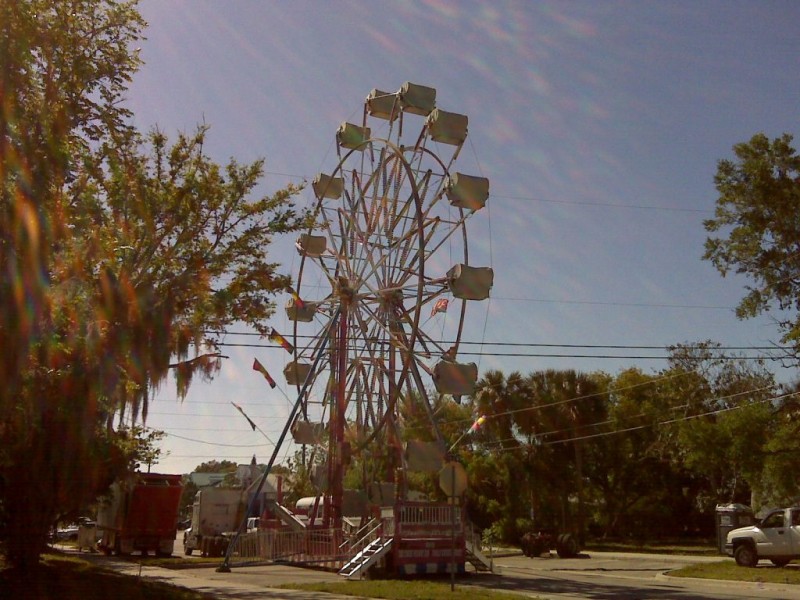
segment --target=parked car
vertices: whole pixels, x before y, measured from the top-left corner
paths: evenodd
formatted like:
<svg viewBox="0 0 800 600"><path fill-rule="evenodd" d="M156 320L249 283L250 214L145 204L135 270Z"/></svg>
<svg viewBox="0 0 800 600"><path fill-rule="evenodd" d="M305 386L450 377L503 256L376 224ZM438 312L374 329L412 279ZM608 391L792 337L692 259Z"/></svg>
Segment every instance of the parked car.
<svg viewBox="0 0 800 600"><path fill-rule="evenodd" d="M61 528L57 529L55 535L55 541L77 541L78 537L79 527L77 524L71 524Z"/></svg>
<svg viewBox="0 0 800 600"><path fill-rule="evenodd" d="M573 558L579 554L579 549L577 538L569 533L559 533L552 529L543 529L541 530L528 532L524 534L520 542L521 549L524 555L530 557L539 557L543 553L555 548L557 553L560 558Z"/></svg>
<svg viewBox="0 0 800 600"><path fill-rule="evenodd" d="M260 524L260 517L251 517L247 519L246 530L248 533L257 532Z"/></svg>

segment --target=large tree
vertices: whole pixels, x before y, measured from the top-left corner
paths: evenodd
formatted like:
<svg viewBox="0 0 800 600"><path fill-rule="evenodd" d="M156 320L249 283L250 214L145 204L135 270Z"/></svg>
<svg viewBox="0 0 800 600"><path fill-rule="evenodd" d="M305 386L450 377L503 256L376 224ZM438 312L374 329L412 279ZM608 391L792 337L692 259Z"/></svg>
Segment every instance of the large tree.
<svg viewBox="0 0 800 600"><path fill-rule="evenodd" d="M783 332L782 342L791 346L794 362L800 362L800 159L792 145L793 137L787 133L771 141L765 134L757 134L748 142L736 144L733 149L737 159L719 161L715 181L719 195L714 218L706 220L704 224L707 231L714 234L724 231L724 236L706 238L704 259L711 261L723 276L732 271L743 274L753 282L737 308L739 318L749 318L777 308L780 316L776 317Z"/></svg>
<svg viewBox="0 0 800 600"><path fill-rule="evenodd" d="M662 523L656 518L658 502L675 491L666 485L673 471L659 454L657 444L657 425L666 410L664 398L660 394L657 377L632 368L621 372L614 377L603 374L594 374L596 381L606 394L608 419L599 423L590 431L595 435L587 441L585 472L589 489L587 494L594 497L594 512L593 521L602 536L625 536L636 533L649 534Z"/></svg>
<svg viewBox="0 0 800 600"><path fill-rule="evenodd" d="M711 341L671 347L670 369L663 374L668 379L664 386L665 397L683 402L683 416L664 428L669 434L674 463L689 472L697 484L695 499L697 508L707 513L718 503L737 502L751 504L755 509L761 506L762 482L773 437L780 429L783 398L773 374L759 362L728 353Z"/></svg>
<svg viewBox="0 0 800 600"><path fill-rule="evenodd" d="M263 332L275 307L271 296L290 283L265 256L273 237L306 226L305 217L293 209L293 187L262 198L253 193L263 173L263 161L243 165L232 160L222 168L204 153L205 126L172 142L157 130L144 137L127 125L128 114L119 102L138 62L132 47L144 25L133 3L90 0L59 3L41 0L0 3L3 114L0 124L0 286L0 346L4 351L0 392L0 532L10 562L26 569L35 565L53 520L81 509L130 464L132 450L114 424L123 414L146 417L148 397L174 371L182 397L195 374L211 377L220 366L219 335L229 324L242 321Z"/></svg>
<svg viewBox="0 0 800 600"><path fill-rule="evenodd" d="M573 529L582 538L585 524L584 456L587 439L596 431L592 427L606 418L604 399L594 377L571 370L548 370L535 372L525 376L515 372L506 377L500 372L490 371L478 382L476 398L477 411L489 417L484 427L488 439L495 440L489 448L490 453L502 454L495 462L492 457L482 459L487 471L492 468L508 477L507 496L498 503L484 502L488 506L494 506L502 515L502 530L507 539L520 534L516 524L534 513L537 526ZM491 494L488 489L481 493ZM576 505L573 512L572 499Z"/></svg>
<svg viewBox="0 0 800 600"><path fill-rule="evenodd" d="M79 0L61 4L47 0L14 0L0 3L0 183L0 347L4 348L0 372L0 405L4 405L17 393L30 352L29 347L41 335L42 318L47 315L51 251L69 233L63 207L69 200L65 193L76 156L94 143L126 134L128 112L120 102L127 84L139 65L138 55L129 48L140 36L144 23L130 3Z"/></svg>
<svg viewBox="0 0 800 600"><path fill-rule="evenodd" d="M110 473L127 464L128 457L116 449L112 436L93 428L100 409L84 373L92 342L86 337L65 341L70 321L83 296L65 277L59 283L57 250L70 242L68 190L77 158L108 139L127 135L127 111L119 104L126 85L140 61L130 47L140 36L144 23L129 3L86 0L58 3L43 0L0 2L0 249L0 382L0 528L10 562L31 567L52 521L74 504L90 501L91 490L109 482ZM80 484L68 493L71 481ZM39 507L22 515L30 507Z"/></svg>

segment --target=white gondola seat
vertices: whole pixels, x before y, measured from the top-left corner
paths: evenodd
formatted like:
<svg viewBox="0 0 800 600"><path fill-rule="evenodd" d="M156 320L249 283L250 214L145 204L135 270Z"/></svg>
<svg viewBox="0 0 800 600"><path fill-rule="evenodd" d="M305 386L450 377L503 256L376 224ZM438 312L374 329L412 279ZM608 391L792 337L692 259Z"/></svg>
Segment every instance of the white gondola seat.
<svg viewBox="0 0 800 600"><path fill-rule="evenodd" d="M322 490L328 488L328 466L325 462L321 464L316 464L311 467L311 482L317 490ZM318 507L317 519L320 517L323 509L321 501Z"/></svg>
<svg viewBox="0 0 800 600"><path fill-rule="evenodd" d="M318 303L308 302L309 301L304 302L302 307L297 304L295 298L290 297L285 305L285 309L287 316L290 321L301 322L311 322L313 319L318 307Z"/></svg>
<svg viewBox="0 0 800 600"><path fill-rule="evenodd" d="M366 105L368 114L373 117L393 121L400 115L400 104L398 100L398 94L386 92L376 89L372 89L366 100Z"/></svg>
<svg viewBox="0 0 800 600"><path fill-rule="evenodd" d="M291 433L294 440L297 444L314 445L321 443L324 429L323 425L319 423L312 423L302 420L296 420L291 427Z"/></svg>
<svg viewBox="0 0 800 600"><path fill-rule="evenodd" d="M368 127L362 127L351 123L343 122L337 131L336 135L338 143L342 148L364 150L366 146L366 142L371 138L371 129Z"/></svg>
<svg viewBox="0 0 800 600"><path fill-rule="evenodd" d="M296 243L299 253L311 258L317 258L321 256L326 252L327 246L326 236L309 234L302 234L298 239Z"/></svg>
<svg viewBox="0 0 800 600"><path fill-rule="evenodd" d="M426 472L439 472L443 466L444 462L444 450L439 443L414 440L406 441L405 456L407 466L409 471Z"/></svg>
<svg viewBox="0 0 800 600"><path fill-rule="evenodd" d="M451 205L460 208L476 211L484 207L489 195L489 181L487 178L467 175L460 173L456 173L448 176L445 186L445 192Z"/></svg>
<svg viewBox="0 0 800 600"><path fill-rule="evenodd" d="M426 125L432 139L437 142L454 145L461 145L467 137L468 117L465 115L449 112L436 108L431 113L427 118Z"/></svg>
<svg viewBox="0 0 800 600"><path fill-rule="evenodd" d="M474 267L462 264L457 264L446 273L450 291L456 298L468 300L483 300L489 297L489 293L493 283L493 269L490 267Z"/></svg>
<svg viewBox="0 0 800 600"><path fill-rule="evenodd" d="M312 186L315 196L320 200L324 198L337 199L341 197L343 190L343 178L339 177L334 177L319 172L312 181Z"/></svg>
<svg viewBox="0 0 800 600"><path fill-rule="evenodd" d="M470 395L474 393L478 372L476 363L460 363L444 360L439 362L434 366L433 373L433 379L435 387L439 393L448 394L455 396Z"/></svg>
<svg viewBox="0 0 800 600"><path fill-rule="evenodd" d="M415 84L409 82L405 82L400 89L399 94L402 107L405 112L425 116L429 115L433 110L435 106L436 94L436 90L433 88Z"/></svg>
<svg viewBox="0 0 800 600"><path fill-rule="evenodd" d="M370 502L378 506L385 507L389 507L388 510L393 512L393 505L397 498L396 484L393 482L369 482L368 495Z"/></svg>
<svg viewBox="0 0 800 600"><path fill-rule="evenodd" d="M298 361L291 361L284 367L283 372L287 382L290 385L302 385L305 381L311 369L311 365L310 364Z"/></svg>

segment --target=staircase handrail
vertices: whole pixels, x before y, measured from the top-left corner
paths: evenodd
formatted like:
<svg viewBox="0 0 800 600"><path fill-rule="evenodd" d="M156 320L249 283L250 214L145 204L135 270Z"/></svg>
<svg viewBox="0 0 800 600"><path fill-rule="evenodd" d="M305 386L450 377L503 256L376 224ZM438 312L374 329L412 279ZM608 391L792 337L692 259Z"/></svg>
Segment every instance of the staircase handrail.
<svg viewBox="0 0 800 600"><path fill-rule="evenodd" d="M379 519L372 519L360 529L357 535L362 531L367 530L366 533L350 546L350 555L354 556L361 552L367 546L380 536L377 532L382 528L382 521Z"/></svg>

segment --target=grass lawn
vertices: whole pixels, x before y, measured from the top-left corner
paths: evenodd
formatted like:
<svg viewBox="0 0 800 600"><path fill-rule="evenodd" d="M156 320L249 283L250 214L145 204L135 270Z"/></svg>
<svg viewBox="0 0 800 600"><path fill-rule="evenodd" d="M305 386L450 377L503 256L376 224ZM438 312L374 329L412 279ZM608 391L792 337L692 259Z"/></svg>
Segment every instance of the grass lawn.
<svg viewBox="0 0 800 600"><path fill-rule="evenodd" d="M669 572L669 576L684 577L762 583L800 584L800 564L792 563L782 568L776 567L763 560L756 568L739 567L733 560L723 560L719 562L698 564L689 566Z"/></svg>
<svg viewBox="0 0 800 600"><path fill-rule="evenodd" d="M106 600L110 598L117 600L209 600L210 597L190 590L151 581L145 578L125 576L96 566L80 558L53 554L43 555L41 568L34 577L23 577L12 569L4 568L0 563L0 598L16 598L28 600L70 599L77 598L84 600Z"/></svg>
<svg viewBox="0 0 800 600"><path fill-rule="evenodd" d="M451 591L451 584L440 581L406 579L402 580L365 580L334 582L325 582L310 584L286 584L281 588L331 593L335 594L392 600L520 600L520 595L516 594L494 591L475 586L463 585L456 583L454 591ZM526 600L535 600L539 597L526 596Z"/></svg>
<svg viewBox="0 0 800 600"><path fill-rule="evenodd" d="M641 553L674 554L702 556L712 556L719 555L718 549L714 546L712 542L704 543L689 543L678 541L672 542L652 543L612 542L600 540L596 540L587 543L585 550L590 551L628 552Z"/></svg>

